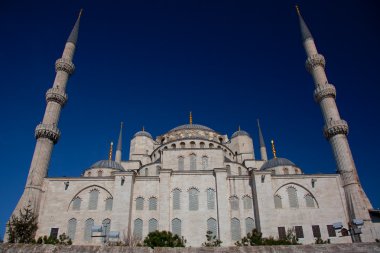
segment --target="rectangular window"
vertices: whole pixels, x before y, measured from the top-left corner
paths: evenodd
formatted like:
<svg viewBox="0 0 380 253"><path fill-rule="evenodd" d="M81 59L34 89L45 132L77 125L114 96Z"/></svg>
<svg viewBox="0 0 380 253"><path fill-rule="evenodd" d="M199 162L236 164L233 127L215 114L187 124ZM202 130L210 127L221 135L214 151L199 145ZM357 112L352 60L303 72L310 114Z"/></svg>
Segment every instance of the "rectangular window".
<svg viewBox="0 0 380 253"><path fill-rule="evenodd" d="M58 232L59 228L51 228L50 237L57 239L58 235Z"/></svg>
<svg viewBox="0 0 380 253"><path fill-rule="evenodd" d="M327 228L329 237L336 237L336 232L333 226L334 225L327 225Z"/></svg>
<svg viewBox="0 0 380 253"><path fill-rule="evenodd" d="M280 239L286 239L286 234L285 227L278 227L279 240Z"/></svg>
<svg viewBox="0 0 380 253"><path fill-rule="evenodd" d="M317 238L321 238L321 234L319 225L312 225L313 236Z"/></svg>
<svg viewBox="0 0 380 253"><path fill-rule="evenodd" d="M297 239L298 238L304 238L304 235L302 226L295 226L295 231Z"/></svg>

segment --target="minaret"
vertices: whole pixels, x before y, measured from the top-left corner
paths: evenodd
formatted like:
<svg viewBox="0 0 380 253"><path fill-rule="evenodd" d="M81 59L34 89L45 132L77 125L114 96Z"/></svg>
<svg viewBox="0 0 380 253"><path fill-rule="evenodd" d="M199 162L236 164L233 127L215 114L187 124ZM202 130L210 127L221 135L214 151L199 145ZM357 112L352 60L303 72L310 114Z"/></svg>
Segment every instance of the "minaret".
<svg viewBox="0 0 380 253"><path fill-rule="evenodd" d="M329 83L325 71L325 59L322 55L318 53L314 40L309 30L300 13L298 6L296 6L302 35L303 45L307 55L306 68L312 76L315 84L314 98L316 102L320 104L325 123L324 130L324 135L329 142L332 148L338 171L341 176L342 182L345 192L347 203L352 203L347 212L351 221L353 218L362 219L368 224L370 220L368 209L373 209L369 201L360 184L357 172L350 148L347 138L348 130L348 123L341 118L335 101L336 95L336 90L334 86ZM368 226L365 226L362 237L365 241L370 240L370 232Z"/></svg>
<svg viewBox="0 0 380 253"><path fill-rule="evenodd" d="M119 163L121 162L122 154L122 136L123 122L121 122L119 137L118 141L117 148L115 156L115 161Z"/></svg>
<svg viewBox="0 0 380 253"><path fill-rule="evenodd" d="M258 118L257 120L259 135L260 148L261 158L262 160L267 161L267 159L268 161L266 148L263 136L260 125L259 120Z"/></svg>
<svg viewBox="0 0 380 253"><path fill-rule="evenodd" d="M67 100L66 88L67 82L70 76L74 71L75 68L72 62L75 52L81 15L82 9L65 45L62 57L55 62L56 76L52 87L46 93L46 99L47 103L44 116L42 122L38 124L35 130L36 145L30 167L25 189L13 214L18 214L18 210L28 205L33 209L34 213L38 215L42 191L43 180L47 175L48 170L53 147L58 142L60 135L60 131L58 128L58 124L61 111Z"/></svg>

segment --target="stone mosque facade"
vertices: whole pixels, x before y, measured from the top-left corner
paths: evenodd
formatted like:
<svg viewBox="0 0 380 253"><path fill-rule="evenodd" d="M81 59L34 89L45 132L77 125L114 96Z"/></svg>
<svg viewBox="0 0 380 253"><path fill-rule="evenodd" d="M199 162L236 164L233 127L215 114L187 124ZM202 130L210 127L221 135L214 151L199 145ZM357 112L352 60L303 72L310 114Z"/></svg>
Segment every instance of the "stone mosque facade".
<svg viewBox="0 0 380 253"><path fill-rule="evenodd" d="M360 241L372 241L380 237L379 212L373 209L361 186L347 140L348 126L340 117L335 101L336 88L326 80L324 57L318 53L313 38L302 17L298 11L303 44L307 55L306 66L313 78L315 85L314 98L321 107L325 123L325 137L330 142L337 164L338 174L305 174L302 169L288 159L277 157L272 143L273 159L268 159L265 140L258 124L258 135L260 146L255 150L252 135L240 129L230 136L199 124L193 124L191 116L189 124L178 126L155 138L145 130L137 132L130 141L129 157L123 146L122 126L114 158L111 145L109 159L96 162L77 177L52 178L47 176L51 153L60 136L58 122L61 110L67 100L66 84L74 69L73 58L77 44L80 16L77 20L66 44L61 58L55 62L56 74L53 87L46 92L47 107L42 121L35 130L36 145L24 192L13 214L29 204L38 215L38 230L36 236L66 234L78 245L104 243L104 237L93 237L92 227L102 225L102 235L112 235L105 239L134 243L141 240L151 231L166 230L184 237L187 241L186 246L199 247L206 239L206 231L210 231L222 241L224 246L230 246L255 228L262 232L264 237L282 238L288 229L293 229L300 243L310 244L315 242L315 238L330 239L332 243L353 242L352 238L334 229L333 224L340 221L347 229L353 219L364 221Z"/></svg>

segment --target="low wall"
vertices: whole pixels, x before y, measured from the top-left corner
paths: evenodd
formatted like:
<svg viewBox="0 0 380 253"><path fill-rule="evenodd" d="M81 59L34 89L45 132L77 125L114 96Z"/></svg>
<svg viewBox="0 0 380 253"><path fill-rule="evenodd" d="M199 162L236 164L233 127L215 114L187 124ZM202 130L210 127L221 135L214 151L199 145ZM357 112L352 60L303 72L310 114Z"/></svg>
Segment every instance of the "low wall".
<svg viewBox="0 0 380 253"><path fill-rule="evenodd" d="M233 253L237 252L242 253L302 253L315 252L319 253L332 252L341 252L345 253L362 252L371 253L380 252L380 243L367 243L345 244L304 245L290 246L267 246L245 247L230 247L200 248L158 248L152 249L145 247L104 246L66 246L44 245L22 244L9 244L0 244L0 253L53 253L57 252L64 253L139 253L219 253Z"/></svg>

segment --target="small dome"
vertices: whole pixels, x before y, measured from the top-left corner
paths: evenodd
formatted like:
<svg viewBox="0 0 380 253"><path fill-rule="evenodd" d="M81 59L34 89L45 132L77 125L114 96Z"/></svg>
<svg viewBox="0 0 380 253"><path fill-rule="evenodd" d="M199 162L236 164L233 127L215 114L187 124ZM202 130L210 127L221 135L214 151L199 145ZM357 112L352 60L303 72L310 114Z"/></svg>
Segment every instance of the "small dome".
<svg viewBox="0 0 380 253"><path fill-rule="evenodd" d="M243 136L244 135L250 137L249 133L243 130L239 130L234 133L233 134L231 137L232 138L239 136Z"/></svg>
<svg viewBox="0 0 380 253"><path fill-rule="evenodd" d="M289 160L285 158L272 158L274 159L269 160L264 163L260 169L261 170L265 170L279 166L297 166L294 163Z"/></svg>
<svg viewBox="0 0 380 253"><path fill-rule="evenodd" d="M202 125L196 124L185 124L187 125L182 125L174 128L169 131L169 132L181 130L186 129L197 129L201 130L214 131L214 130L208 127Z"/></svg>
<svg viewBox="0 0 380 253"><path fill-rule="evenodd" d="M120 170L124 171L124 169L121 164L112 160L101 160L93 164L90 168L90 169L95 168L107 168Z"/></svg>
<svg viewBox="0 0 380 253"><path fill-rule="evenodd" d="M134 138L138 136L143 136L153 139L152 135L148 132L144 131L140 131L136 133L135 133L133 137Z"/></svg>

